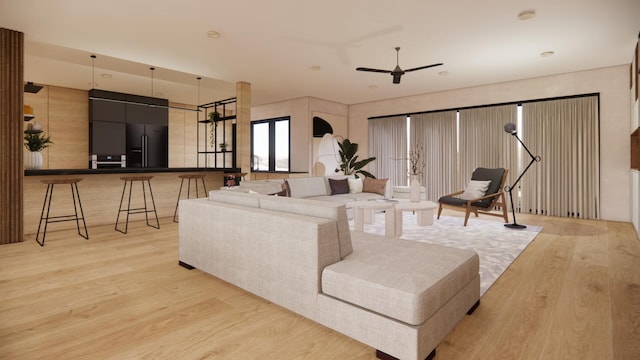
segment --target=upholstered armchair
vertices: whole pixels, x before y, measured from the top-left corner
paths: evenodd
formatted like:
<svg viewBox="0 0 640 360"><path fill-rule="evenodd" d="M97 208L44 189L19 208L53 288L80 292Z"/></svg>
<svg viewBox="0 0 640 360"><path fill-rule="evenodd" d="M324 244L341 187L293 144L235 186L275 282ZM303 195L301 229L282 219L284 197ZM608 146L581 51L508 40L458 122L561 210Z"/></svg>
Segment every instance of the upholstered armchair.
<svg viewBox="0 0 640 360"><path fill-rule="evenodd" d="M439 200L439 206L437 218L439 219L443 208L446 208L465 212L464 226L467 226L469 215L473 212L477 218L479 213L494 216L503 217L506 224L509 223L506 206L505 194L503 190L508 172L508 170L501 168L492 169L486 168L477 168L473 173L471 179L467 185L467 189L443 196ZM498 206L502 209L502 214L491 211Z"/></svg>

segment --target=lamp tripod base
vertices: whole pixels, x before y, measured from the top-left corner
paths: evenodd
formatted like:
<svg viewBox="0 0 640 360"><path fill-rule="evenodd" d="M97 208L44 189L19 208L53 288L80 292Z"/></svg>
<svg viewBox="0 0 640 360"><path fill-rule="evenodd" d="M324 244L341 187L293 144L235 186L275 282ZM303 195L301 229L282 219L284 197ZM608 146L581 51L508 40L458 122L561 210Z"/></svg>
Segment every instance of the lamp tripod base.
<svg viewBox="0 0 640 360"><path fill-rule="evenodd" d="M512 229L524 229L528 226L524 225L518 224L514 222L515 223L509 224L504 224L505 227Z"/></svg>

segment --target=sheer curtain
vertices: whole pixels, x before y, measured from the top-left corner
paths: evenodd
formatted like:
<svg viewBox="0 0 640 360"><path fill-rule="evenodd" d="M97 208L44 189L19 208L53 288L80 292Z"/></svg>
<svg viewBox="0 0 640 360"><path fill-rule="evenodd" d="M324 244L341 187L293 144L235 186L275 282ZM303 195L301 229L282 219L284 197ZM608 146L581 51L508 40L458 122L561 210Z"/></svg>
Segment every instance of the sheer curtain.
<svg viewBox="0 0 640 360"><path fill-rule="evenodd" d="M474 170L479 167L492 168L497 168L501 167L509 170L507 184L511 184L519 174L517 150L517 141L510 135L504 132L504 124L510 122L517 123L517 104L501 105L460 110L459 123L460 158L459 175L457 179L457 189L464 189L469 181Z"/></svg>
<svg viewBox="0 0 640 360"><path fill-rule="evenodd" d="M368 123L369 131L369 156L375 156L376 160L370 163L369 168L371 173L379 178L388 178L388 189L392 190L395 185L406 185L407 163L406 159L407 153L407 133L406 116L395 116L383 118L370 119Z"/></svg>
<svg viewBox="0 0 640 360"><path fill-rule="evenodd" d="M442 196L458 190L455 186L455 181L457 174L457 154L456 111L442 111L412 115L410 121L411 149L415 149L418 142L424 149L425 167L419 175L420 182L426 189L426 199L436 201Z"/></svg>
<svg viewBox="0 0 640 360"><path fill-rule="evenodd" d="M598 96L592 96L534 102L523 104L523 130L520 134L523 141L534 155L540 155L542 160L530 169L522 180L521 212L556 216L595 219L599 218L599 151ZM528 162L527 158L523 156L523 162Z"/></svg>

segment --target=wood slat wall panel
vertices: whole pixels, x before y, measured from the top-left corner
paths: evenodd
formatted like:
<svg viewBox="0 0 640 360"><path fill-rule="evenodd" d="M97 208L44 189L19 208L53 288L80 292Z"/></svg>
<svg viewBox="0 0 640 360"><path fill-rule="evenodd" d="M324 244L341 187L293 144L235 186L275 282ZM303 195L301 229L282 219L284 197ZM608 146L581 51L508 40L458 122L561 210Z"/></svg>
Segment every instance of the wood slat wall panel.
<svg viewBox="0 0 640 360"><path fill-rule="evenodd" d="M0 28L0 244L6 244L19 242L23 241L23 203L22 199L23 173L23 105L24 97L23 92L24 70L24 34L16 31Z"/></svg>

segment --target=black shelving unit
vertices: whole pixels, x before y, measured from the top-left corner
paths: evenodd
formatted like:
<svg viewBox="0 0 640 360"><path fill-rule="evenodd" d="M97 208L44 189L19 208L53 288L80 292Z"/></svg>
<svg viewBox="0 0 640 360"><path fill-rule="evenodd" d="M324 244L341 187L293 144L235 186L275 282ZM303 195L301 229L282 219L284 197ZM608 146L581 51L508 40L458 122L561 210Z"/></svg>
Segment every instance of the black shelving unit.
<svg viewBox="0 0 640 360"><path fill-rule="evenodd" d="M197 147L197 167L217 169L236 169L236 123L235 106L237 101L234 96L233 98L212 102L198 106ZM221 115L212 122L209 115L216 112ZM201 132L204 131L207 140L201 143ZM224 149L220 148L221 143L228 143L228 148ZM212 137L215 141L211 144Z"/></svg>

